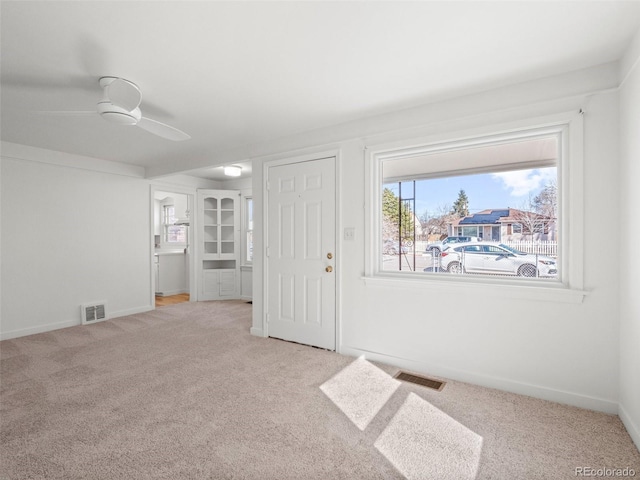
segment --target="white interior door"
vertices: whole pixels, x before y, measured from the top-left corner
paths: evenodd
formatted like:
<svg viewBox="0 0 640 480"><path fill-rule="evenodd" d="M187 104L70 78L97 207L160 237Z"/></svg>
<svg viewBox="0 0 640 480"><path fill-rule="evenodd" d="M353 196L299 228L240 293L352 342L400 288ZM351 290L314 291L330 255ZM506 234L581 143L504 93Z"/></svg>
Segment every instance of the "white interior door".
<svg viewBox="0 0 640 480"><path fill-rule="evenodd" d="M336 345L335 299L336 295L335 264L335 157L270 167L268 173L268 240L267 247L268 281L266 286L268 303L267 327L269 336L334 350Z"/></svg>

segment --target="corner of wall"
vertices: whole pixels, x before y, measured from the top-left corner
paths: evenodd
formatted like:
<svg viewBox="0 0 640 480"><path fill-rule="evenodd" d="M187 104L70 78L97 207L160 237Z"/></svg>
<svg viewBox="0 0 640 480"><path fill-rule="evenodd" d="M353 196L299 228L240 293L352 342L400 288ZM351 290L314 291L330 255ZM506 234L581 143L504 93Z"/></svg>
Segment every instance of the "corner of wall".
<svg viewBox="0 0 640 480"><path fill-rule="evenodd" d="M640 255L636 253L635 245L631 240L640 233L640 227L634 227L620 241L619 248L621 261L620 276L620 360L619 400L618 415L640 451L640 386L638 379L640 360L640 353L637 348L637 342L640 337L640 318L638 314L640 302L633 294L640 284L632 268L640 259ZM640 141L636 133L640 125L640 113L636 107L640 98L640 29L629 45L624 56L620 62L619 113L620 123L619 128L620 158L620 193L621 219L633 214L634 208L640 198L636 188L637 183L640 178L640 170L636 161L640 152Z"/></svg>
<svg viewBox="0 0 640 480"><path fill-rule="evenodd" d="M625 53L620 61L619 69L620 73L620 86L622 86L640 62L640 29L639 29L630 43Z"/></svg>

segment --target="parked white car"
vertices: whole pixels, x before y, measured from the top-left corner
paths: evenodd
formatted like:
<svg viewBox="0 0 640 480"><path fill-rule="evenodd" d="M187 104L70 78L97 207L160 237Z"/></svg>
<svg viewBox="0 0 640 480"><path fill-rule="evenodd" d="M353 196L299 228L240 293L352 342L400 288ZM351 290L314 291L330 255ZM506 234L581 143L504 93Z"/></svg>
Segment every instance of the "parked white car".
<svg viewBox="0 0 640 480"><path fill-rule="evenodd" d="M426 253L434 253L438 254L447 247L459 243L478 242L480 238L472 236L450 236L441 241L428 244L426 248Z"/></svg>
<svg viewBox="0 0 640 480"><path fill-rule="evenodd" d="M514 275L526 277L556 277L558 273L555 259L547 256L530 254L522 252L502 244L486 242L471 242L458 245L453 245L445 248L440 257L441 268L451 273L477 273L503 275Z"/></svg>
<svg viewBox="0 0 640 480"><path fill-rule="evenodd" d="M383 243L383 254L390 255L396 255L401 251L403 255L409 252L409 245L403 243L401 247L399 241L388 240Z"/></svg>

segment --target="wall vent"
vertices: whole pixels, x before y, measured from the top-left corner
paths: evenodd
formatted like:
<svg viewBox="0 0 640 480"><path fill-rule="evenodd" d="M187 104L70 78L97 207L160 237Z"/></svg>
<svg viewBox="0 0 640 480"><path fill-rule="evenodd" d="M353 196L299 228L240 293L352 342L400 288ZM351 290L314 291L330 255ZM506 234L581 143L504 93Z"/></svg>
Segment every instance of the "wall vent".
<svg viewBox="0 0 640 480"><path fill-rule="evenodd" d="M83 325L90 324L105 320L107 319L106 302L96 302L96 303L81 305L81 317Z"/></svg>

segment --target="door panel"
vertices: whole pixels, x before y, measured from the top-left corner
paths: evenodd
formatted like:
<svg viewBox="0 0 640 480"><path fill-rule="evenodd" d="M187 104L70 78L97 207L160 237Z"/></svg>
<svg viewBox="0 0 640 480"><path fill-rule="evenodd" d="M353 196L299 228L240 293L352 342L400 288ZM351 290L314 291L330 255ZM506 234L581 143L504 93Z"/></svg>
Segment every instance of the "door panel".
<svg viewBox="0 0 640 480"><path fill-rule="evenodd" d="M514 262L513 257L508 256L505 251L497 247L490 245L484 245L485 257L484 268L488 273L501 274L511 274L514 270Z"/></svg>
<svg viewBox="0 0 640 480"><path fill-rule="evenodd" d="M482 252L479 246L466 246L461 248L463 256L464 271L471 273L477 273L482 272L483 268L483 257Z"/></svg>
<svg viewBox="0 0 640 480"><path fill-rule="evenodd" d="M268 332L269 336L334 350L335 344L335 157L311 161L270 167L268 175L268 234L267 249L268 281L266 286L268 306Z"/></svg>

